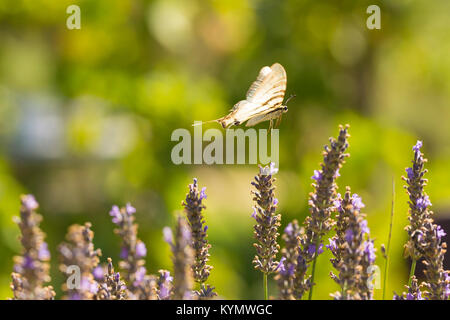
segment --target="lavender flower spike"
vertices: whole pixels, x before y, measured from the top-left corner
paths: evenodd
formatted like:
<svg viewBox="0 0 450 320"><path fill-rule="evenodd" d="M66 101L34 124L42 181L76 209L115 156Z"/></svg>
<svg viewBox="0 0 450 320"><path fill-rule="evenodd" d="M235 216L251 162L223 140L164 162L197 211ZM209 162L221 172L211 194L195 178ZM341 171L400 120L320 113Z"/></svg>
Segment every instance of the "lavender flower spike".
<svg viewBox="0 0 450 320"><path fill-rule="evenodd" d="M413 260L413 265L418 259L423 258L425 267L424 273L426 281L420 285L425 289L424 293L425 297L432 300L447 300L450 296L450 286L449 271L444 271L443 266L443 262L446 249L446 243L442 241L442 237L445 233L440 226L435 224L433 218L433 213L430 209L431 205L429 198L424 191L427 181L423 176L427 171L424 167L426 160L420 150L423 144L419 140L413 148L414 154L414 158L412 162L412 167L406 169L408 177L403 177L407 184L405 187L409 196L409 218L410 224L405 228L410 238L405 246L407 256L410 256ZM414 289L411 285L408 289L409 293Z"/></svg>
<svg viewBox="0 0 450 320"><path fill-rule="evenodd" d="M79 269L81 278L79 287L69 288L67 282L63 287L63 289L67 294L66 298L80 300L92 300L97 293L98 289L98 283L95 281L93 273L99 262L99 256L101 256L101 249L94 250L94 246L92 242L94 234L91 229L91 224L87 222L84 226L78 225L71 225L65 239L69 242L60 244L58 249L61 259L60 270L68 279L72 272L74 271L69 268L76 265Z"/></svg>
<svg viewBox="0 0 450 320"><path fill-rule="evenodd" d="M48 262L50 259L50 255L47 244L44 240L46 235L41 231L39 226L43 217L34 211L40 206L32 195L22 195L21 199L20 218L16 218L15 221L19 227L21 232L20 241L23 247L22 256L14 256L14 272L11 274L12 278L11 288L14 295L13 299L18 300L50 300L54 299L55 293L52 286L45 286L45 283L50 281L49 270L50 266Z"/></svg>
<svg viewBox="0 0 450 320"><path fill-rule="evenodd" d="M278 230L280 225L281 215L276 215L277 201L274 195L274 183L276 179L270 174L265 174L271 171L270 167L265 167L259 166L260 173L255 177L255 181L251 184L257 189L253 192L253 199L256 203L254 209L254 217L256 221L254 228L254 236L256 240L254 244L257 253L253 261L255 268L266 274L274 273L279 263L275 259L280 247L276 241L279 235Z"/></svg>
<svg viewBox="0 0 450 320"><path fill-rule="evenodd" d="M147 250L145 245L138 237L137 227L134 214L137 210L128 203L121 209L117 206L113 206L110 214L112 221L116 226L114 232L120 236L122 241L119 265L124 272L124 278L127 285L127 294L130 299L149 300L157 299L156 294L156 279L146 273L145 262L144 258L147 254Z"/></svg>
<svg viewBox="0 0 450 320"><path fill-rule="evenodd" d="M108 263L107 272L104 276L104 281L99 284L98 291L95 297L96 300L123 300L127 299L127 295L125 283L121 279L119 272L114 272L114 269L111 258L107 258Z"/></svg>
<svg viewBox="0 0 450 320"><path fill-rule="evenodd" d="M330 260L334 268L338 271L338 275L331 273L331 276L341 288L341 290L331 295L338 300L368 300L373 299L373 289L368 285L370 277L369 272L375 260L375 251L373 243L369 236L369 230L367 227L367 221L364 214L360 211L363 206L360 198L356 195L351 196L350 189L348 186L343 199L336 199L341 203L337 206L339 209L336 216L336 235L330 241L330 245L327 246L334 256L334 258Z"/></svg>
<svg viewBox="0 0 450 320"><path fill-rule="evenodd" d="M278 273L275 278L277 282L280 293L280 299L285 300L294 300L294 272L297 265L298 257L298 248L300 244L299 239L301 232L297 220L290 222L284 230L284 233L282 237L285 243L285 247L281 250L282 256L280 262L280 266L278 270Z"/></svg>
<svg viewBox="0 0 450 320"><path fill-rule="evenodd" d="M412 276L411 285L409 286L405 286L408 290L407 294L405 292L401 295L400 296L395 293L394 294L394 300L424 300L422 293L419 286L417 278L414 276Z"/></svg>
<svg viewBox="0 0 450 320"><path fill-rule="evenodd" d="M172 287L173 277L171 276L169 271L165 270L159 270L159 277L157 283L157 295L159 300L167 300L171 298L172 292Z"/></svg>
<svg viewBox="0 0 450 320"><path fill-rule="evenodd" d="M177 224L175 230L174 241L171 245L173 266L174 266L173 288L172 290L173 294L172 296L174 300L189 300L194 298L192 290L193 282L192 266L194 259L194 251L191 246L192 241L190 228L189 225L185 219L179 216L177 220Z"/></svg>
<svg viewBox="0 0 450 320"><path fill-rule="evenodd" d="M192 266L194 281L200 284L200 290L196 292L200 299L210 298L204 295L207 291L212 296L216 295L211 291L215 288L210 288L209 292L206 290L205 283L209 277L212 266L207 264L210 255L209 250L211 246L208 242L207 235L207 227L205 224L205 219L202 211L206 208L202 202L206 198L205 187L199 191L197 180L194 177L193 184L189 184L189 191L184 201L182 202L192 234L192 246L194 250L194 262Z"/></svg>
<svg viewBox="0 0 450 320"><path fill-rule="evenodd" d="M315 261L320 252L321 244L323 236L331 230L333 223L331 215L334 209L334 202L337 187L335 180L339 175L339 170L349 155L345 153L348 147L348 125L339 127L339 135L337 139L330 138L330 146L325 146L325 150L323 153L323 162L321 165L321 170L315 170L313 178L314 181L313 186L315 190L310 196L309 202L310 208L310 215L305 219L304 226L304 233L301 238L301 243L299 255L300 259L295 272L296 281L294 290L297 299L301 298L305 291L312 289L314 279L315 263L313 263L312 277L305 276L310 263ZM310 252L312 247L315 248L314 252ZM312 292L309 293L311 298Z"/></svg>

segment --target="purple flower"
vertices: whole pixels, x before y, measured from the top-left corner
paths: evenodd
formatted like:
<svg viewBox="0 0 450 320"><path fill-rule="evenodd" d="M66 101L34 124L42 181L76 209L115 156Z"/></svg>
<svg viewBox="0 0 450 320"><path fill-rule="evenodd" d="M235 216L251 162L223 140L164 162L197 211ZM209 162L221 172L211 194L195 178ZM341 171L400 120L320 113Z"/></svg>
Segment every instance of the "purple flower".
<svg viewBox="0 0 450 320"><path fill-rule="evenodd" d="M412 180L414 176L413 169L411 168L406 168L406 171L409 179Z"/></svg>
<svg viewBox="0 0 450 320"><path fill-rule="evenodd" d="M187 226L186 226L182 228L181 231L183 239L188 243L191 241L191 236L192 238L191 231Z"/></svg>
<svg viewBox="0 0 450 320"><path fill-rule="evenodd" d="M118 272L117 271L114 275L114 280L117 282L119 282L120 278L120 273Z"/></svg>
<svg viewBox="0 0 450 320"><path fill-rule="evenodd" d="M22 202L26 209L30 211L35 210L39 207L39 205L37 201L35 199L33 195L29 194L30 195L26 195L22 198Z"/></svg>
<svg viewBox="0 0 450 320"><path fill-rule="evenodd" d="M89 292L93 294L96 294L98 290L98 287L96 283L89 278L84 276L81 278L80 285L81 290Z"/></svg>
<svg viewBox="0 0 450 320"><path fill-rule="evenodd" d="M340 177L339 169L340 170L339 168L338 168L335 173L333 177L336 179L336 178Z"/></svg>
<svg viewBox="0 0 450 320"><path fill-rule="evenodd" d="M423 144L422 141L420 141L418 140L415 146L413 146L412 150L416 152L416 153L419 152L420 152L420 148L421 148Z"/></svg>
<svg viewBox="0 0 450 320"><path fill-rule="evenodd" d="M167 282L171 282L173 281L173 277L171 276L169 271L165 271L163 274L163 279L166 283L167 280Z"/></svg>
<svg viewBox="0 0 450 320"><path fill-rule="evenodd" d="M202 230L206 233L209 228L206 224L204 227L204 230Z"/></svg>
<svg viewBox="0 0 450 320"><path fill-rule="evenodd" d="M337 248L336 242L335 239L331 238L329 238L329 245L326 245L326 248L332 251L336 250Z"/></svg>
<svg viewBox="0 0 450 320"><path fill-rule="evenodd" d="M278 199L276 198L273 199L273 204L274 206L278 204Z"/></svg>
<svg viewBox="0 0 450 320"><path fill-rule="evenodd" d="M120 258L124 260L126 260L128 257L129 252L128 251L127 247L123 246L121 249L120 254Z"/></svg>
<svg viewBox="0 0 450 320"><path fill-rule="evenodd" d="M294 229L292 223L289 223L284 230L284 234L285 233L290 236L292 236L292 234L294 231Z"/></svg>
<svg viewBox="0 0 450 320"><path fill-rule="evenodd" d="M342 202L341 195L342 194L338 193L336 198L333 202L333 204L337 211L342 211Z"/></svg>
<svg viewBox="0 0 450 320"><path fill-rule="evenodd" d="M171 231L170 227L164 227L163 230L163 238L166 243L171 244L173 243L173 238L172 229Z"/></svg>
<svg viewBox="0 0 450 320"><path fill-rule="evenodd" d="M440 225L438 225L436 229L436 234L440 242L441 240L441 238L445 236L446 236L446 234L444 230L442 229Z"/></svg>
<svg viewBox="0 0 450 320"><path fill-rule="evenodd" d="M144 279L146 274L146 268L142 266L140 267L139 267L135 274L135 279L134 286L138 286Z"/></svg>
<svg viewBox="0 0 450 320"><path fill-rule="evenodd" d="M316 181L317 182L319 182L321 180L322 176L322 174L320 170L314 170L314 175L310 178Z"/></svg>
<svg viewBox="0 0 450 320"><path fill-rule="evenodd" d="M256 219L257 215L257 211L256 208L253 208L253 213L251 215L252 218Z"/></svg>
<svg viewBox="0 0 450 320"><path fill-rule="evenodd" d="M376 257L373 242L369 241L366 241L364 244L365 248L364 251L367 256L368 259L370 263L374 263Z"/></svg>
<svg viewBox="0 0 450 320"><path fill-rule="evenodd" d="M34 262L32 258L30 256L26 254L25 256L24 254L24 258L23 262L22 267L26 269L33 269L34 267Z"/></svg>
<svg viewBox="0 0 450 320"><path fill-rule="evenodd" d="M450 276L449 272L446 272L445 275L444 281L446 282L445 289L445 295L447 299L450 297Z"/></svg>
<svg viewBox="0 0 450 320"><path fill-rule="evenodd" d="M112 222L115 224L119 224L122 220L122 218L120 210L118 206L116 205L114 205L110 211L109 214L112 218Z"/></svg>
<svg viewBox="0 0 450 320"><path fill-rule="evenodd" d="M206 188L207 187L203 187L201 190L199 199L202 200L207 198L207 196L205 192Z"/></svg>
<svg viewBox="0 0 450 320"><path fill-rule="evenodd" d="M357 194L353 194L352 197L352 204L355 208L355 209L359 210L365 207L365 206L362 201L361 196L360 198Z"/></svg>
<svg viewBox="0 0 450 320"><path fill-rule="evenodd" d="M92 273L93 273L94 278L98 281L100 281L104 279L104 271L102 267L100 266L98 266L94 268Z"/></svg>
<svg viewBox="0 0 450 320"><path fill-rule="evenodd" d="M276 163L272 162L268 165L270 166L260 167L260 174L263 175L271 175L271 176L278 173L279 169L277 168L275 168L275 164Z"/></svg>
<svg viewBox="0 0 450 320"><path fill-rule="evenodd" d="M349 243L353 241L354 236L353 232L350 228L346 230L345 238L348 243L349 241Z"/></svg>
<svg viewBox="0 0 450 320"><path fill-rule="evenodd" d="M141 241L139 241L136 245L136 254L137 258L141 258L146 256L147 252L147 250L145 244Z"/></svg>
<svg viewBox="0 0 450 320"><path fill-rule="evenodd" d="M46 242L43 242L40 247L38 251L38 259L41 260L45 261L50 259L50 253L48 249L48 246Z"/></svg>
<svg viewBox="0 0 450 320"><path fill-rule="evenodd" d="M136 210L133 206L132 207L130 203L127 203L126 206L126 211L128 215L133 215L136 211Z"/></svg>
<svg viewBox="0 0 450 320"><path fill-rule="evenodd" d="M368 228L368 224L367 220L362 220L360 224L361 231L363 235L366 234L370 234L370 229Z"/></svg>
<svg viewBox="0 0 450 320"><path fill-rule="evenodd" d="M423 211L424 210L429 206L431 206L432 205L430 201L428 196L426 194L424 197L418 198L416 204L419 209Z"/></svg>
<svg viewBox="0 0 450 320"><path fill-rule="evenodd" d="M280 272L284 272L285 270L284 262L286 259L286 257L282 257L279 262L276 268L275 269L275 273L278 270L280 270Z"/></svg>
<svg viewBox="0 0 450 320"><path fill-rule="evenodd" d="M314 255L316 250L316 246L313 244L311 244L308 248L308 250L307 251L310 256L313 256ZM318 250L317 254L319 255L319 254L323 253L323 244L320 244Z"/></svg>
<svg viewBox="0 0 450 320"><path fill-rule="evenodd" d="M71 300L82 300L81 295L77 292L75 292L71 294L69 298Z"/></svg>

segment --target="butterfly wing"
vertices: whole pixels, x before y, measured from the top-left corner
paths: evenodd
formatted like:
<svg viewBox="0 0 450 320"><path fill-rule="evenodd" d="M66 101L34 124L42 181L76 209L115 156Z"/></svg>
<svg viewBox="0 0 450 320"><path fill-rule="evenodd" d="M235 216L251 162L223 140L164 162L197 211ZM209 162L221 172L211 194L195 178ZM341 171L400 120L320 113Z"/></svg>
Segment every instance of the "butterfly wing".
<svg viewBox="0 0 450 320"><path fill-rule="evenodd" d="M282 103L286 89L287 77L285 70L281 64L275 63L270 67L264 66L261 70L258 76L249 89L246 96L246 100L252 103L263 106L269 109L277 107Z"/></svg>
<svg viewBox="0 0 450 320"><path fill-rule="evenodd" d="M282 103L286 89L286 85L287 79L285 70L280 64L276 63L270 67L266 66L261 69L257 78L252 84L247 92L246 99L239 102L233 107L231 114L236 122L241 123L250 119L256 116L262 115L274 110Z"/></svg>
<svg viewBox="0 0 450 320"><path fill-rule="evenodd" d="M253 126L261 122L267 121L270 120L277 119L277 123L277 126L281 118L283 112L280 108L280 110L276 110L271 112L255 116L248 120L246 124L247 127Z"/></svg>

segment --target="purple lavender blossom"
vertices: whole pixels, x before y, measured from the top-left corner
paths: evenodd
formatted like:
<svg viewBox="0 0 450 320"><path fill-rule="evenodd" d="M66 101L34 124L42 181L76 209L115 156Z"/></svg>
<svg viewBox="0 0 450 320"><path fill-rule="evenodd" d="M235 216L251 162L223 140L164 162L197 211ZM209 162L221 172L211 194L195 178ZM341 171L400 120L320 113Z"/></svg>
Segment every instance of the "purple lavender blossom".
<svg viewBox="0 0 450 320"><path fill-rule="evenodd" d="M352 242L354 237L353 231L351 229L347 229L345 235L345 240L348 242Z"/></svg>
<svg viewBox="0 0 450 320"><path fill-rule="evenodd" d="M171 294L173 278L170 274L170 272L166 270L159 270L159 274L160 274L157 286L157 291L158 299L161 300L166 300L170 298Z"/></svg>
<svg viewBox="0 0 450 320"><path fill-rule="evenodd" d="M352 197L352 205L359 210L365 207L365 206L362 201L360 197L356 194L353 194Z"/></svg>
<svg viewBox="0 0 450 320"><path fill-rule="evenodd" d="M256 250L256 254L253 263L256 269L261 271L266 275L273 273L277 269L278 263L275 259L280 247L277 243L278 231L280 224L281 216L276 214L278 200L276 200L274 193L274 183L276 179L271 174L267 175L264 173L274 173L274 167L271 163L270 167L265 167L259 166L259 173L251 184L257 189L252 192L255 203L253 217L256 221L254 228L254 236L256 240L254 246Z"/></svg>
<svg viewBox="0 0 450 320"><path fill-rule="evenodd" d="M277 282L280 294L280 298L284 300L291 300L295 298L294 285L296 264L297 266L298 255L299 239L301 232L298 222L295 220L288 224L284 230L283 238L285 245L281 252L282 256L276 270L279 273L274 277Z"/></svg>
<svg viewBox="0 0 450 320"><path fill-rule="evenodd" d="M375 253L375 249L372 241L366 241L364 244L364 251L370 263L374 263L375 261L376 256Z"/></svg>
<svg viewBox="0 0 450 320"><path fill-rule="evenodd" d="M316 181L317 182L319 182L322 178L322 174L320 170L314 170L314 175L310 178Z"/></svg>
<svg viewBox="0 0 450 320"><path fill-rule="evenodd" d="M206 208L202 201L207 198L205 186L199 192L198 180L194 178L194 183L188 186L189 191L185 199L182 203L190 228L189 232L184 237L190 237L192 242L192 247L194 250L194 262L192 266L194 280L202 288L209 277L212 266L208 265L209 257L210 257L209 250L211 246L208 241L208 236L206 232L208 228L205 223L204 212ZM200 299L207 299L211 297L202 296L204 292L200 290L195 292Z"/></svg>
<svg viewBox="0 0 450 320"><path fill-rule="evenodd" d="M105 273L102 267L100 266L98 266L94 268L92 273L96 281L100 281L101 282L104 278Z"/></svg>
<svg viewBox="0 0 450 320"><path fill-rule="evenodd" d="M275 163L274 162L270 162L269 166L264 166L266 167L260 166L260 175L265 176L272 176L278 173L279 169L275 167Z"/></svg>
<svg viewBox="0 0 450 320"><path fill-rule="evenodd" d="M316 246L313 244L312 244L308 247L308 251L307 251L309 255L314 256L316 252ZM323 249L323 245L322 242L319 246L317 253L319 255L324 252Z"/></svg>
<svg viewBox="0 0 450 320"><path fill-rule="evenodd" d="M24 195L22 199L22 205L27 209L25 210L32 211L38 209L39 205L37 201L35 199L33 195Z"/></svg>
<svg viewBox="0 0 450 320"><path fill-rule="evenodd" d="M132 214L136 213L136 209L132 206L130 205L132 204L128 203L126 205L126 213L129 215L134 215Z"/></svg>
<svg viewBox="0 0 450 320"><path fill-rule="evenodd" d="M418 140L415 146L413 146L412 150L416 152L414 153L416 153L420 152L420 148L421 149L423 145L422 141L420 141Z"/></svg>
<svg viewBox="0 0 450 320"><path fill-rule="evenodd" d="M41 260L46 261L50 260L50 253L48 249L48 246L46 242L43 242L39 248L38 253L38 259Z"/></svg>
<svg viewBox="0 0 450 320"><path fill-rule="evenodd" d="M98 290L95 297L96 300L123 300L127 298L127 293L125 283L121 279L119 272L115 272L113 267L111 258L108 258L108 262L107 273L103 276L104 280L98 287Z"/></svg>
<svg viewBox="0 0 450 320"><path fill-rule="evenodd" d="M206 199L207 199L207 196L205 192L206 191L206 187L203 187L201 190L199 199L201 200Z"/></svg>
<svg viewBox="0 0 450 320"><path fill-rule="evenodd" d="M147 250L145 244L138 238L137 225L134 221L136 210L129 202L126 206L120 209L115 205L110 212L113 222L116 226L115 233L119 235L122 241L120 255L119 267L123 270L123 277L128 285L127 290L127 296L131 299L138 299L142 300L155 299L154 286L156 286L156 282L152 276L146 274L145 261L143 258L147 255Z"/></svg>
<svg viewBox="0 0 450 320"><path fill-rule="evenodd" d="M432 205L430 201L428 196L426 195L425 195L422 197L417 199L416 204L417 208L422 211L423 211L428 208L428 207Z"/></svg>
<svg viewBox="0 0 450 320"><path fill-rule="evenodd" d="M441 241L442 237L445 237L446 235L445 231L441 228L442 227L438 225L436 229L436 235L439 241Z"/></svg>
<svg viewBox="0 0 450 320"><path fill-rule="evenodd" d="M308 203L310 207L310 214L305 220L304 225L305 230L300 243L300 251L301 263L297 263L295 275L297 279L295 282L295 297L299 300L308 289L312 298L312 287L314 284L314 270L311 271L311 279L306 275L311 262L314 267L315 262L319 254L322 243L322 239L331 229L333 225L332 214L335 208L341 205L335 202L337 185L335 181L339 174L340 169L349 155L345 153L348 147L348 127L339 126L339 139L330 138L330 146L326 145L320 170L315 170L312 179L316 181L313 183L314 191L310 195ZM318 249L314 253L311 248Z"/></svg>
<svg viewBox="0 0 450 320"><path fill-rule="evenodd" d="M284 234L285 233L290 236L293 234L294 230L293 224L291 223L289 223L284 230Z"/></svg>
<svg viewBox="0 0 450 320"><path fill-rule="evenodd" d="M163 238L165 242L171 245L173 244L173 236L171 228L166 226L166 227L163 228Z"/></svg>
<svg viewBox="0 0 450 320"><path fill-rule="evenodd" d="M194 251L191 246L191 236L188 236L190 229L189 225L185 219L179 216L177 220L177 224L175 230L174 242L171 244L173 267L174 265L173 288L173 299L177 300L181 300L192 297L193 275L192 269L191 267L194 261Z"/></svg>
<svg viewBox="0 0 450 320"><path fill-rule="evenodd" d="M139 241L136 245L136 255L138 258L142 258L146 256L147 252L147 250L145 244L143 242Z"/></svg>
<svg viewBox="0 0 450 320"><path fill-rule="evenodd" d="M71 267L75 265L79 267L81 276L79 288L67 288L66 293L66 298L70 299L85 300L90 300L94 298L97 293L98 287L98 283L94 278L93 271L98 265L101 254L101 249L94 250L93 239L94 235L89 222L84 225L71 225L66 236L67 241L59 245L58 249L61 259L60 269L68 280L72 273Z"/></svg>
<svg viewBox="0 0 450 320"><path fill-rule="evenodd" d="M19 227L21 234L19 239L23 248L21 255L13 258L14 262L11 287L14 295L12 299L19 300L31 299L36 300L50 300L54 299L55 293L52 286L45 286L45 283L50 282L49 270L50 266L48 262L50 259L50 254L47 243L44 241L45 235L40 228L40 223L43 217L35 212L39 205L33 195L22 195L21 199L20 218L16 218L15 221Z"/></svg>
<svg viewBox="0 0 450 320"><path fill-rule="evenodd" d="M339 274L331 273L332 279L341 286L341 290L331 295L336 299L341 300L367 300L373 298L373 289L368 286L370 276L368 272L375 261L375 250L373 242L370 238L370 234L364 214L359 211L363 208L361 198L355 194L351 195L349 186L342 200L340 197L335 200L340 202L340 209L336 216L336 235L331 239L328 247L334 256L330 261Z"/></svg>
<svg viewBox="0 0 450 320"><path fill-rule="evenodd" d="M428 180L423 177L428 172L424 167L427 160L423 158L423 154L419 151L423 144L418 140L416 144L413 148L414 154L411 168L406 169L409 177L403 177L407 184L406 187L409 198L409 225L405 228L408 233L409 239L405 246L406 255L413 260L412 265L415 265L419 259L423 259L425 280L421 286L425 289L424 293L425 297L431 300L444 300L448 299L447 290L449 283L446 277L446 273L443 268L443 262L446 249L446 243L442 242L442 238L445 234L441 227L434 223L433 217L433 213L430 209L432 204L424 190ZM408 288L408 292L414 294L414 298L418 298L417 290L420 292L420 288L416 290L412 283Z"/></svg>
<svg viewBox="0 0 450 320"><path fill-rule="evenodd" d="M334 238L329 238L329 245L326 245L326 248L332 251L336 250L337 249L336 240L332 239Z"/></svg>
<svg viewBox="0 0 450 320"><path fill-rule="evenodd" d="M407 173L408 179L412 180L414 176L414 174L412 168L406 168L405 170Z"/></svg>
<svg viewBox="0 0 450 320"><path fill-rule="evenodd" d="M124 260L128 258L129 252L128 248L124 246L123 246L120 251L120 253L119 257Z"/></svg>

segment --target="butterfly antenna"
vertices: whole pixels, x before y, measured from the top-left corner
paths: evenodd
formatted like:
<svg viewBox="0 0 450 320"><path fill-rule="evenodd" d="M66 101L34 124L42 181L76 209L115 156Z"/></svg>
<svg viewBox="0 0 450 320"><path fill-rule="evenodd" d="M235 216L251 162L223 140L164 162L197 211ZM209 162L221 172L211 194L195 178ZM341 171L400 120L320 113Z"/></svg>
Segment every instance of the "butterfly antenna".
<svg viewBox="0 0 450 320"><path fill-rule="evenodd" d="M287 104L291 99L296 97L296 95L295 94L291 94L289 98L286 100L285 105L287 105Z"/></svg>

